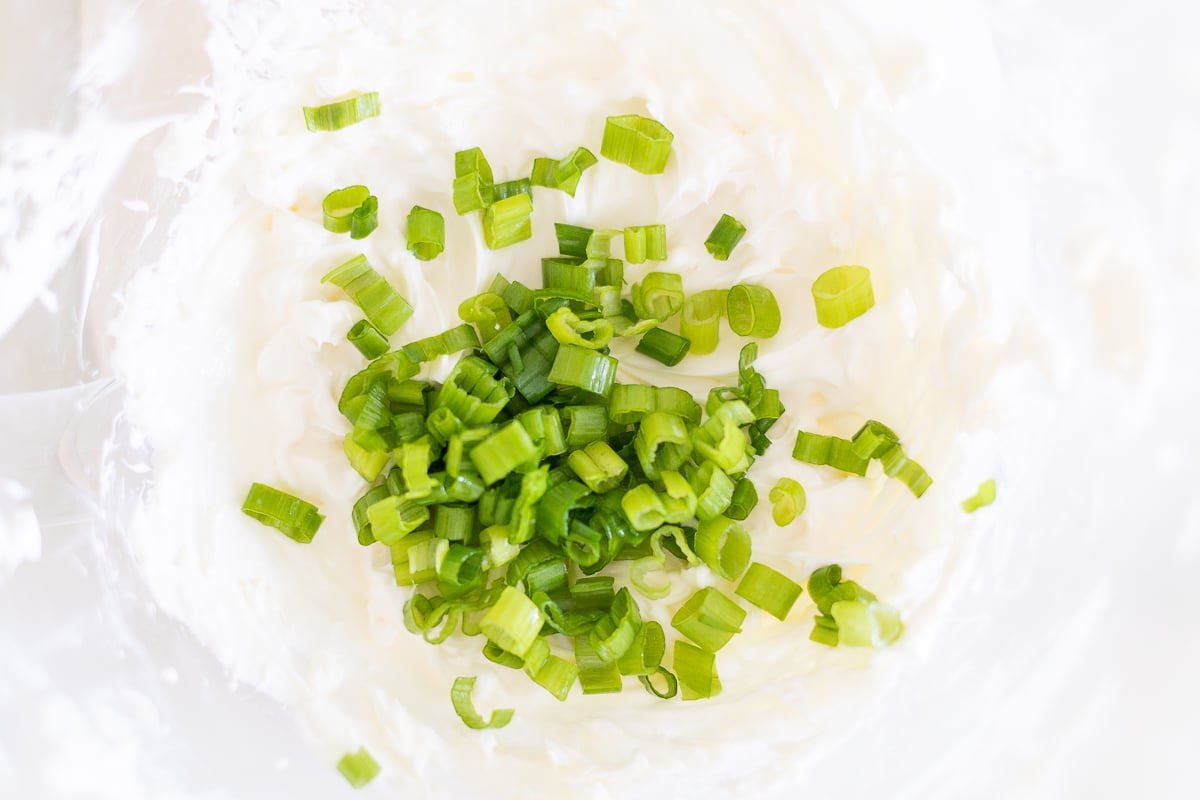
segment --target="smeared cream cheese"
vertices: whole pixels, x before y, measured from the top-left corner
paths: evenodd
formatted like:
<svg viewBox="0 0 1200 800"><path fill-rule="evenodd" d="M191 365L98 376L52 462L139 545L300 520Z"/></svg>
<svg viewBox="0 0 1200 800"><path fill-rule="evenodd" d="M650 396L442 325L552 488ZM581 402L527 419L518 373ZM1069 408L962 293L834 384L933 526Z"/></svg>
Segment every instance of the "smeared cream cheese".
<svg viewBox="0 0 1200 800"><path fill-rule="evenodd" d="M176 125L160 151L163 170L179 175L205 161L162 261L131 280L114 326L114 364L129 390L128 414L154 448L152 486L128 528L130 546L159 605L188 624L233 672L295 710L329 761L364 744L384 766L383 778L411 796L625 797L781 795L870 718L900 675L922 663L939 623L981 556L976 534L988 515L965 518L957 505L984 478L1017 481L1004 464L1032 452L1049 406L1046 376L1064 372L1021 308L1035 281L1028 268L1024 187L1004 155L1003 92L988 58L968 51L952 72L926 48L912 23L882 45L852 13L758 3L681 15L679 5L617 2L520 8L472 3L378 11L368 26L343 15L237 15L209 41L215 69L208 115ZM363 361L344 336L361 312L319 277L360 250L416 308L394 345L455 325L458 302L483 289L495 273L537 284L539 257L555 254L554 221L601 227L666 223L669 261L626 269L631 282L653 267L681 273L688 292L749 280L772 288L784 312L781 332L760 345L759 367L788 409L770 435L777 443L750 471L762 495L784 474L806 486L809 507L794 525L776 528L764 500L749 520L756 558L798 579L833 561L904 613L906 634L886 652L825 648L807 641L813 609L805 596L784 624L751 608L744 630L718 656L724 693L709 702L663 703L632 683L622 695L574 696L561 705L525 676L482 659L479 638L456 637L435 648L404 630L401 608L412 590L395 586L386 549L356 544L349 509L364 487L341 453L348 422L336 410L336 395ZM455 150L481 145L500 181L526 174L535 156L562 156L580 144L598 152L605 115L653 115L675 132L675 147L665 175L645 176L603 159L583 176L576 198L535 188L534 239L494 253L483 247L477 216L458 217L449 200ZM867 417L886 421L936 481L920 501L873 466L865 479L796 463L789 456L798 429L850 436ZM734 379L739 339L724 328L721 348L668 370L618 344L619 380L683 385L700 395ZM861 319L832 332L817 326L808 287L822 270L848 262L870 267L878 305ZM252 480L278 485L316 504L328 518L312 545L300 546L242 515L239 506ZM364 182L380 200L380 228L360 243L322 229L320 202L328 190ZM333 134L306 132L299 107L355 91L380 91L382 116ZM515 707L513 724L501 731L468 731L450 710L449 686L457 675L479 675L477 705ZM404 216L414 203L446 215L447 251L433 262L418 262L405 249ZM641 603L646 616L663 622L700 585L733 588L701 567L674 575L668 599ZM741 219L750 230L728 263L713 262L702 243L722 212ZM942 101L983 95L948 123ZM624 584L627 564L609 569Z"/></svg>

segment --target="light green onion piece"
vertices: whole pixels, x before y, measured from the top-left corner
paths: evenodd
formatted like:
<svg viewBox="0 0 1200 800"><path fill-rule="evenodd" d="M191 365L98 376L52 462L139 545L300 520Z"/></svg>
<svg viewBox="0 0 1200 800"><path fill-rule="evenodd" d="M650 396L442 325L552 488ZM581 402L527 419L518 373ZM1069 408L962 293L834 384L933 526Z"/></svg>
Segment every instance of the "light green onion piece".
<svg viewBox="0 0 1200 800"><path fill-rule="evenodd" d="M690 340L683 336L656 327L646 332L635 347L636 351L652 358L666 366L676 366L688 352L692 344Z"/></svg>
<svg viewBox="0 0 1200 800"><path fill-rule="evenodd" d="M552 158L542 157L535 158L530 179L532 185L561 190L573 197L583 172L597 163L596 157L586 148L580 147L563 159L556 160Z"/></svg>
<svg viewBox="0 0 1200 800"><path fill-rule="evenodd" d="M638 484L625 493L621 499L622 510L636 531L648 531L657 529L666 522L666 512L659 494L649 484Z"/></svg>
<svg viewBox="0 0 1200 800"><path fill-rule="evenodd" d="M987 506L993 503L996 497L996 485L994 479L989 479L980 484L975 495L963 501L961 505L964 512L968 513L972 513L980 508Z"/></svg>
<svg viewBox="0 0 1200 800"><path fill-rule="evenodd" d="M350 219L350 234L352 239L359 240L365 238L378 227L378 201L376 197L368 196L361 205L352 212Z"/></svg>
<svg viewBox="0 0 1200 800"><path fill-rule="evenodd" d="M452 706L459 717L469 728L476 730L504 728L511 720L514 713L514 709L496 709L486 721L475 709L471 696L476 681L476 677L457 677L453 683L451 691Z"/></svg>
<svg viewBox="0 0 1200 800"><path fill-rule="evenodd" d="M717 574L729 581L737 580L745 570L750 560L751 548L750 537L743 525L724 516L718 516L713 519L702 521L698 525L695 537L695 552L705 564Z"/></svg>
<svg viewBox="0 0 1200 800"><path fill-rule="evenodd" d="M559 347L547 377L552 383L579 388L596 395L607 396L610 392L616 372L617 360L609 355L590 349L574 345L564 344Z"/></svg>
<svg viewBox="0 0 1200 800"><path fill-rule="evenodd" d="M822 273L814 282L811 289L816 309L817 320L823 327L834 328L840 327L870 310L875 302L869 270L864 266L849 265L835 267Z"/></svg>
<svg viewBox="0 0 1200 800"><path fill-rule="evenodd" d="M740 222L727 214L723 214L705 242L705 247L715 260L726 261L733 250L740 241L746 232L746 227Z"/></svg>
<svg viewBox="0 0 1200 800"><path fill-rule="evenodd" d="M762 286L746 284L737 284L730 288L727 295L727 307L726 312L731 329L740 336L751 336L759 338L769 338L778 333L781 322L779 307L775 297L771 290Z"/></svg>
<svg viewBox="0 0 1200 800"><path fill-rule="evenodd" d="M743 477L735 484L731 501L726 514L729 518L737 520L745 520L757 504L758 498L756 487L750 479Z"/></svg>
<svg viewBox="0 0 1200 800"><path fill-rule="evenodd" d="M389 343L387 338L367 320L359 320L347 333L347 338L363 356L370 360L377 358L389 350Z"/></svg>
<svg viewBox="0 0 1200 800"><path fill-rule="evenodd" d="M242 507L244 513L264 524L277 529L289 538L301 543L311 542L324 519L315 506L288 493L260 483L252 483Z"/></svg>
<svg viewBox="0 0 1200 800"><path fill-rule="evenodd" d="M675 273L661 272L649 272L640 283L634 284L631 291L634 311L641 320L655 320L662 322L673 316L681 310L684 300L684 295L681 276Z"/></svg>
<svg viewBox="0 0 1200 800"><path fill-rule="evenodd" d="M671 151L674 135L661 123L653 119L636 115L612 116L606 119L601 146L601 156L628 166L644 174L659 174L664 171Z"/></svg>
<svg viewBox="0 0 1200 800"><path fill-rule="evenodd" d="M679 470L691 454L693 445L684 420L673 414L661 411L654 411L645 415L640 422L634 441L635 451L645 475L652 480L658 480L664 470Z"/></svg>
<svg viewBox="0 0 1200 800"><path fill-rule="evenodd" d="M616 661L607 661L599 656L588 635L574 636L574 651L580 684L584 694L612 693L621 691L622 681Z"/></svg>
<svg viewBox="0 0 1200 800"><path fill-rule="evenodd" d="M804 511L806 503L806 496L803 486L793 479L785 477L780 479L769 492L769 499L772 504L772 517L776 525L781 527L789 524Z"/></svg>
<svg viewBox="0 0 1200 800"><path fill-rule="evenodd" d="M715 350L719 342L720 319L725 313L727 302L727 290L713 289L699 292L687 297L683 305L679 325L681 335L691 341L690 352L697 355L709 354Z"/></svg>
<svg viewBox="0 0 1200 800"><path fill-rule="evenodd" d="M932 479L922 466L905 455L899 445L895 445L880 455L880 460L886 474L903 482L916 497L920 498L932 484Z"/></svg>
<svg viewBox="0 0 1200 800"><path fill-rule="evenodd" d="M566 463L578 477L595 493L603 493L616 488L628 473L628 465L612 448L606 441L597 441L587 444L584 448L570 452Z"/></svg>
<svg viewBox="0 0 1200 800"><path fill-rule="evenodd" d="M434 259L445 249L445 224L443 215L439 212L416 205L414 205L407 216L407 233L408 249L418 260L427 261Z"/></svg>
<svg viewBox="0 0 1200 800"><path fill-rule="evenodd" d="M730 506L735 488L734 482L719 468L706 459L700 466L689 470L688 478L697 497L696 515L701 520L708 520L725 513Z"/></svg>
<svg viewBox="0 0 1200 800"><path fill-rule="evenodd" d="M455 153L455 179L453 183L453 203L459 215L489 207L493 200L493 172L481 149L477 147Z"/></svg>
<svg viewBox="0 0 1200 800"><path fill-rule="evenodd" d="M414 363L421 363L464 350L479 348L480 342L474 328L467 324L461 324L432 337L428 337L409 343L402 348L405 355Z"/></svg>
<svg viewBox="0 0 1200 800"><path fill-rule="evenodd" d="M335 131L379 115L381 109L379 94L375 92L356 95L347 99L314 107L303 106L303 113L308 130L314 132L323 132Z"/></svg>
<svg viewBox="0 0 1200 800"><path fill-rule="evenodd" d="M538 607L520 590L511 586L506 586L495 603L480 623L481 630L487 638L503 650L523 658L535 640L543 625L544 619Z"/></svg>
<svg viewBox="0 0 1200 800"><path fill-rule="evenodd" d="M674 646L673 665L677 678L682 699L686 701L711 698L720 694L722 687L715 663L715 655L681 640L677 640Z"/></svg>
<svg viewBox="0 0 1200 800"><path fill-rule="evenodd" d="M880 648L890 645L902 634L903 626L898 609L878 601L865 604L859 601L840 601L832 604L831 615L837 624L838 630L838 641L840 645Z"/></svg>
<svg viewBox="0 0 1200 800"><path fill-rule="evenodd" d="M326 230L335 233L345 233L351 231L351 219L353 212L359 208L370 196L370 191L366 186L358 185L353 185L328 193L322 202L323 224Z"/></svg>
<svg viewBox="0 0 1200 800"><path fill-rule="evenodd" d="M524 427L519 422L513 421L504 426L474 447L470 453L470 458L486 484L493 484L536 455L536 448Z"/></svg>
<svg viewBox="0 0 1200 800"><path fill-rule="evenodd" d="M611 323L603 318L592 320L583 320L568 307L564 306L555 311L546 319L545 323L550 332L560 344L577 346L597 350L607 347L613 336L613 328Z"/></svg>
<svg viewBox="0 0 1200 800"><path fill-rule="evenodd" d="M367 508L367 514L376 540L388 546L395 546L406 536L424 525L430 518L429 508L403 498L394 496L383 499Z"/></svg>
<svg viewBox="0 0 1200 800"><path fill-rule="evenodd" d="M360 476L368 482L373 482L378 477L390 458L390 454L385 450L367 450L354 441L354 432L352 431L344 438L343 449L346 456L351 465Z"/></svg>
<svg viewBox="0 0 1200 800"><path fill-rule="evenodd" d="M664 566L665 558L661 554L643 557L632 562L629 572L630 583L637 592L650 599L661 599L669 594L671 586L670 580L665 577ZM657 581L650 580L650 576L657 573L661 576Z"/></svg>
<svg viewBox="0 0 1200 800"><path fill-rule="evenodd" d="M791 609L802 592L802 587L794 581L770 567L755 561L749 567L735 591L737 595L781 621L785 620Z"/></svg>
<svg viewBox="0 0 1200 800"><path fill-rule="evenodd" d="M733 601L713 587L706 587L696 592L672 617L671 625L702 649L714 653L720 650L739 631L747 613Z"/></svg>
<svg viewBox="0 0 1200 800"><path fill-rule="evenodd" d="M893 430L882 423L875 420L868 420L852 438L853 450L856 455L863 459L879 458L884 453L899 443L899 438Z"/></svg>
<svg viewBox="0 0 1200 800"><path fill-rule="evenodd" d="M578 669L576 664L553 654L547 654L545 659L530 676L534 682L541 686L560 701L565 701L578 676ZM526 668L529 673L529 665L527 660Z"/></svg>
<svg viewBox="0 0 1200 800"><path fill-rule="evenodd" d="M357 752L344 754L337 764L337 769L354 789L362 788L371 782L380 773L380 766L365 748L359 748Z"/></svg>
<svg viewBox="0 0 1200 800"><path fill-rule="evenodd" d="M843 471L861 476L866 474L868 460L860 457L854 451L853 443L849 440L810 432L800 431L797 436L792 455L795 460L814 465L827 465Z"/></svg>
<svg viewBox="0 0 1200 800"><path fill-rule="evenodd" d="M321 282L337 285L361 308L370 322L385 336L392 336L413 313L412 307L372 268L365 255L359 255L323 275Z"/></svg>
<svg viewBox="0 0 1200 800"><path fill-rule="evenodd" d="M529 194L516 194L487 206L485 210L482 224L485 243L489 249L497 250L530 238L533 233L530 220L533 209L532 201Z"/></svg>
<svg viewBox="0 0 1200 800"><path fill-rule="evenodd" d="M626 227L623 232L625 260L632 264L640 264L646 261L663 261L667 259L666 227L663 223L650 225Z"/></svg>
<svg viewBox="0 0 1200 800"><path fill-rule="evenodd" d="M513 321L508 306L500 295L493 292L485 292L467 299L460 304L458 311L460 319L477 327L481 343L486 344Z"/></svg>
<svg viewBox="0 0 1200 800"><path fill-rule="evenodd" d="M666 648L665 635L661 624L655 621L649 621L639 627L632 644L617 661L619 672L623 675L637 676L654 675L660 667Z"/></svg>

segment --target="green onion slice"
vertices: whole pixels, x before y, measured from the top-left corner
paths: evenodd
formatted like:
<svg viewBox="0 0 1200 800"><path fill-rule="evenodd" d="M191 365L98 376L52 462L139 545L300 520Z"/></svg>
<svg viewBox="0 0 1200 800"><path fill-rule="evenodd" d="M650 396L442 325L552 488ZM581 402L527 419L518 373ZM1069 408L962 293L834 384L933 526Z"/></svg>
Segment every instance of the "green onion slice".
<svg viewBox="0 0 1200 800"><path fill-rule="evenodd" d="M696 592L675 614L671 621L672 626L702 649L715 654L739 631L747 613L733 601L713 587L705 587Z"/></svg>
<svg viewBox="0 0 1200 800"><path fill-rule="evenodd" d="M726 261L730 254L746 233L746 227L740 222L727 214L723 214L705 242L705 247L715 260Z"/></svg>
<svg viewBox="0 0 1200 800"><path fill-rule="evenodd" d="M321 283L331 283L340 287L363 311L370 322L387 337L393 335L413 313L412 307L372 268L365 255L359 255L332 270L321 279Z"/></svg>
<svg viewBox="0 0 1200 800"><path fill-rule="evenodd" d="M792 455L795 460L814 465L827 465L848 473L865 476L868 460L856 455L852 441L832 436L800 431L797 436Z"/></svg>
<svg viewBox="0 0 1200 800"><path fill-rule="evenodd" d="M762 286L746 284L737 284L730 288L727 295L727 316L731 329L740 336L751 336L759 338L771 338L779 331L781 320L779 307L775 297L771 290Z"/></svg>
<svg viewBox="0 0 1200 800"><path fill-rule="evenodd" d="M485 209L483 220L483 233L486 246L493 250L500 249L532 237L531 216L533 207L530 195L519 193L493 203Z"/></svg>
<svg viewBox="0 0 1200 800"><path fill-rule="evenodd" d="M664 224L626 227L623 232L625 260L632 264L640 264L646 261L664 261L667 257L666 228Z"/></svg>
<svg viewBox="0 0 1200 800"><path fill-rule="evenodd" d="M679 323L680 334L691 342L691 352L698 355L713 353L718 345L720 321L725 312L727 303L727 290L713 289L699 292L688 296L683 305Z"/></svg>
<svg viewBox="0 0 1200 800"><path fill-rule="evenodd" d="M277 529L290 539L302 543L311 542L324 519L315 506L288 493L260 483L252 483L242 507L244 513L264 524Z"/></svg>
<svg viewBox="0 0 1200 800"><path fill-rule="evenodd" d="M343 755L337 764L337 769L354 789L362 788L371 782L380 773L380 766L365 748L360 747L356 752Z"/></svg>
<svg viewBox="0 0 1200 800"><path fill-rule="evenodd" d="M968 513L972 513L978 509L992 504L996 497L996 484L994 479L989 479L980 484L976 493L962 502L961 506L964 512Z"/></svg>
<svg viewBox="0 0 1200 800"><path fill-rule="evenodd" d="M377 358L387 352L389 348L389 343L387 338L367 320L360 320L351 327L347 334L347 338L363 356L370 360Z"/></svg>
<svg viewBox="0 0 1200 800"><path fill-rule="evenodd" d="M856 600L839 601L832 604L830 614L837 624L839 645L880 648L890 645L901 635L903 628L899 611L893 607L877 601L864 604Z"/></svg>
<svg viewBox="0 0 1200 800"><path fill-rule="evenodd" d="M730 581L737 580L745 570L750 560L751 548L750 538L745 528L738 522L723 516L719 516L700 522L697 528L695 540L695 552L704 563L718 575Z"/></svg>
<svg viewBox="0 0 1200 800"><path fill-rule="evenodd" d="M381 109L379 95L376 91L357 95L347 99L314 107L303 106L303 113L307 129L313 132L326 132L338 130L379 115Z"/></svg>
<svg viewBox="0 0 1200 800"><path fill-rule="evenodd" d="M445 224L443 214L414 204L407 217L407 233L408 249L418 260L427 261L434 259L443 252L445 245Z"/></svg>
<svg viewBox="0 0 1200 800"><path fill-rule="evenodd" d="M671 151L674 136L664 125L656 120L636 115L612 116L606 119L601 146L601 156L628 166L644 174L659 174L664 171Z"/></svg>
<svg viewBox="0 0 1200 800"><path fill-rule="evenodd" d="M503 650L518 656L523 657L532 645L543 625L544 619L538 607L520 590L507 585L481 622L481 628L485 636Z"/></svg>
<svg viewBox="0 0 1200 800"><path fill-rule="evenodd" d="M574 651L580 684L584 694L612 693L621 691L622 681L617 663L601 658L592 643L589 635L578 635L574 637Z"/></svg>
<svg viewBox="0 0 1200 800"><path fill-rule="evenodd" d="M454 681L451 691L451 698L454 710L461 720L470 728L475 730L504 728L511 720L514 713L513 709L497 709L493 711L489 719L485 720L475 709L471 696L476 681L476 677L457 677Z"/></svg>
<svg viewBox="0 0 1200 800"><path fill-rule="evenodd" d="M666 366L676 366L688 352L692 344L690 340L683 336L656 327L646 332L636 346L636 351L655 359Z"/></svg>
<svg viewBox="0 0 1200 800"><path fill-rule="evenodd" d="M587 258L587 246L594 230L589 228L563 223L555 223L555 232L561 256L576 257L582 259Z"/></svg>
<svg viewBox="0 0 1200 800"><path fill-rule="evenodd" d="M362 204L351 213L350 220L350 233L352 239L357 240L365 238L378 227L378 199L372 195L366 198Z"/></svg>
<svg viewBox="0 0 1200 800"><path fill-rule="evenodd" d="M660 666L655 672L649 675L638 676L644 688L650 693L661 699L673 699L678 693L678 681L673 673L665 668ZM654 683L654 678L661 678L665 684L664 688L660 690Z"/></svg>
<svg viewBox="0 0 1200 800"><path fill-rule="evenodd" d="M869 270L864 266L850 265L835 267L821 274L814 282L811 289L816 309L817 320L823 327L834 328L840 327L870 310L875 302Z"/></svg>
<svg viewBox="0 0 1200 800"><path fill-rule="evenodd" d="M559 348L548 374L548 379L553 383L563 386L575 387L599 396L607 396L610 392L616 372L617 360L609 355L588 348L570 344L563 344Z"/></svg>
<svg viewBox="0 0 1200 800"><path fill-rule="evenodd" d="M735 484L730 504L726 514L729 518L737 520L745 520L757 504L758 498L756 487L750 479L743 477Z"/></svg>
<svg viewBox="0 0 1200 800"><path fill-rule="evenodd" d="M684 301L684 295L681 276L675 273L661 272L650 272L644 277L642 282L633 285L632 292L634 311L641 320L650 320L665 321L680 311Z"/></svg>
<svg viewBox="0 0 1200 800"><path fill-rule="evenodd" d="M899 445L894 445L880 456L880 461L884 468L885 474L901 481L909 488L913 495L919 498L925 493L932 484L932 479L922 466L905 455Z"/></svg>
<svg viewBox="0 0 1200 800"><path fill-rule="evenodd" d="M557 341L562 344L597 350L607 347L613 336L613 328L610 322L603 318L592 320L583 320L567 306L563 306L552 313L546 320L546 326Z"/></svg>
<svg viewBox="0 0 1200 800"><path fill-rule="evenodd" d="M720 694L722 687L716 667L714 654L681 640L676 640L674 647L673 664L683 701L712 698Z"/></svg>
<svg viewBox="0 0 1200 800"><path fill-rule="evenodd" d="M791 609L802 592L802 587L781 573L759 562L754 562L749 567L735 591L737 595L781 621L785 620Z"/></svg>
<svg viewBox="0 0 1200 800"><path fill-rule="evenodd" d="M803 486L793 479L785 477L780 479L769 492L769 499L772 504L772 517L776 525L781 527L789 524L804 511L806 503L806 496Z"/></svg>
<svg viewBox="0 0 1200 800"><path fill-rule="evenodd" d="M368 187L360 185L353 185L328 193L322 202L323 224L326 230L335 233L345 233L351 231L351 218L353 213L371 196Z"/></svg>

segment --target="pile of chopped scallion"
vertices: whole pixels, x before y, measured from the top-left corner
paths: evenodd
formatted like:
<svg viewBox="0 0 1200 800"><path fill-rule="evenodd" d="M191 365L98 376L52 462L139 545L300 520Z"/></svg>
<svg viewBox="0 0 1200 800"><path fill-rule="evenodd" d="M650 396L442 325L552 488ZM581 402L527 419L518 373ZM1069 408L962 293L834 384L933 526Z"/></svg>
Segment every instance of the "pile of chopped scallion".
<svg viewBox="0 0 1200 800"><path fill-rule="evenodd" d="M337 406L352 426L344 441L345 456L368 485L351 512L359 543L389 547L397 585L417 587L404 609L406 627L434 645L457 633L480 637L483 658L526 675L561 701L577 682L584 694L619 692L631 676L657 697L695 700L721 693L716 654L740 630L746 612L734 596L784 621L803 589L795 580L751 558L751 537L742 523L759 499L747 472L771 444L769 433L785 407L754 366L757 343L742 347L735 385L712 389L702 403L680 387L617 383L614 339L635 338L636 350L670 367L690 354L714 352L722 317L736 334L767 339L780 330L780 308L768 287L747 284L686 294L680 274L654 270L626 291L623 266L667 259L667 228L653 223L613 231L556 224L559 253L542 259L542 285L534 288L497 275L487 290L461 302L461 325L393 349L391 342L413 309L360 254L322 278L344 290L366 315L346 335L369 362L345 386ZM493 250L530 238L534 186L575 194L583 172L599 161L582 146L562 159L537 158L528 177L499 183L478 147L457 153L451 199L458 213L481 212L484 242ZM828 645L885 646L900 636L900 613L829 565L813 571L806 586L819 612L810 639ZM801 431L792 450L796 460L863 476L872 458L920 497L932 479L901 450L896 433L871 420L851 440ZM606 121L600 155L649 175L665 171L674 136L658 120L622 115ZM819 323L838 328L872 308L874 299L867 268L851 266L830 269L812 285ZM254 483L242 509L299 542L311 541L323 519L315 506L269 486ZM639 603L660 600L669 592L667 559L685 567L705 565L730 588L703 587L677 609L670 623L678 634L666 667L667 635L660 623L644 620ZM378 204L365 186L331 191L322 208L329 231L366 237L376 227ZM415 206L407 219L409 250L420 260L436 259L445 249L445 221L439 212ZM379 114L379 97L360 96L304 112L311 130L335 130ZM473 678L463 677L452 686L453 708L470 728L504 727L513 711L500 708L486 721L471 705ZM785 477L769 491L774 522L786 526L805 510L804 489ZM716 260L725 261L747 231L740 221L723 214L704 245ZM343 761L352 784L371 779L378 767L362 750ZM420 377L428 361L457 354L458 361L441 384ZM613 256L613 240L621 242L624 261ZM629 588L617 585L613 574L627 575Z"/></svg>

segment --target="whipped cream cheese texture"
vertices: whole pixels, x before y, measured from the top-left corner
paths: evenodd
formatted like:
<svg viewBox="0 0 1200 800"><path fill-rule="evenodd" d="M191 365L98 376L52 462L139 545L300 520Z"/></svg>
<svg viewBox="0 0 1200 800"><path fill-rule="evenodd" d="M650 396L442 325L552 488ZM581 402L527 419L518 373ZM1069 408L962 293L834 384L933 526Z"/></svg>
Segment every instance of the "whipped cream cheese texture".
<svg viewBox="0 0 1200 800"><path fill-rule="evenodd" d="M162 260L130 281L114 325L114 364L129 390L128 416L153 449L153 480L129 527L129 545L159 605L186 623L235 675L295 710L331 767L341 753L365 745L385 767L381 778L409 796L602 797L781 794L871 718L902 671L919 668L945 610L977 566L988 514L965 517L957 504L989 476L1006 492L1005 460L1030 448L1043 395L1038 337L1021 317L1020 298L1029 288L1022 186L991 145L1003 137L1003 94L986 54L971 54L968 29L956 73L931 58L916 35L902 29L884 47L851 14L764 3L692 14L673 3L563 3L527 10L483 4L423 5L378 13L369 23L279 14L213 33L208 46L215 71L204 116L175 125L158 153L164 174L188 175L190 197ZM349 509L364 487L340 451L347 425L335 397L363 361L344 333L362 314L337 289L318 283L323 273L360 251L416 308L394 345L456 325L459 301L483 289L495 273L536 284L541 256L555 254L554 221L602 227L666 223L670 257L664 265L627 266L629 282L655 267L680 272L689 292L750 280L772 288L784 312L781 332L760 345L759 369L781 393L788 412L770 433L776 444L750 471L764 500L749 520L755 557L802 582L815 567L834 561L902 612L907 632L885 652L824 648L807 640L814 611L805 594L784 624L751 608L744 630L717 657L724 694L704 703L661 702L633 683L621 694L555 700L523 675L484 660L479 638L456 637L436 648L405 631L401 608L412 590L395 586L386 548L356 544ZM483 247L477 215L456 216L449 196L455 150L480 145L500 180L526 175L535 156L561 157L580 144L597 152L606 115L652 115L675 132L675 147L665 175L645 176L604 159L584 175L576 197L535 188L534 239L494 253ZM936 481L920 501L873 465L865 479L796 463L789 456L798 429L850 436L867 417L887 422ZM619 343L620 380L683 385L700 395L734 379L741 340L724 328L721 348L668 370ZM822 270L851 262L871 268L877 307L840 330L818 327L808 287ZM328 518L311 546L299 546L239 512L251 481L281 486L316 504ZM363 182L380 198L380 228L360 243L322 229L320 202L328 190ZM382 116L333 134L308 133L299 109L353 91L379 91ZM452 713L448 689L457 675L478 675L477 706L516 708L513 723L501 731L471 732ZM415 203L446 216L447 247L439 259L420 263L405 250L404 217ZM765 491L785 474L808 490L807 511L786 529L772 525ZM641 607L661 623L700 585L733 588L702 567L674 575L670 597ZM744 221L749 232L727 263L712 261L702 243L722 212ZM947 115L942 98L983 98ZM628 563L608 569L624 584Z"/></svg>

